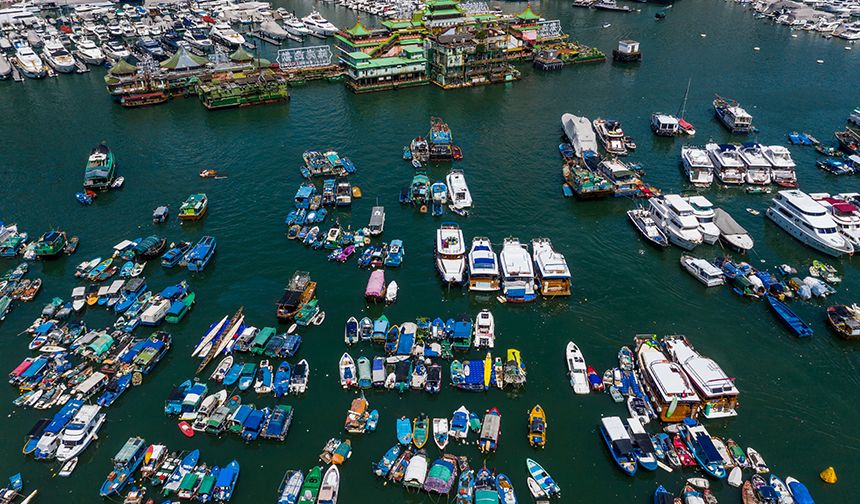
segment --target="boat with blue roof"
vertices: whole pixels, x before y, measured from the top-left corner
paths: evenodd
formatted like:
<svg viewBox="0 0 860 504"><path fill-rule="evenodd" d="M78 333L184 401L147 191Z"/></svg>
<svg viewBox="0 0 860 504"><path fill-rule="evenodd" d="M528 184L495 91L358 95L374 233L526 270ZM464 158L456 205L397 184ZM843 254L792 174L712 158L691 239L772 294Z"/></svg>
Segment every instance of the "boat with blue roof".
<svg viewBox="0 0 860 504"><path fill-rule="evenodd" d="M215 253L216 249L216 239L212 236L203 236L200 240L185 257L184 261L189 271L196 272L202 271L207 267Z"/></svg>
<svg viewBox="0 0 860 504"><path fill-rule="evenodd" d="M215 500L225 502L231 500L240 471L239 461L233 460L224 468L220 472L216 481L213 493Z"/></svg>
<svg viewBox="0 0 860 504"><path fill-rule="evenodd" d="M114 457L112 461L113 465L113 469L108 475L101 487L100 492L100 496L107 497L114 495L119 495L131 477L143 460L145 455L147 446L143 438L137 437L133 437L128 440Z"/></svg>

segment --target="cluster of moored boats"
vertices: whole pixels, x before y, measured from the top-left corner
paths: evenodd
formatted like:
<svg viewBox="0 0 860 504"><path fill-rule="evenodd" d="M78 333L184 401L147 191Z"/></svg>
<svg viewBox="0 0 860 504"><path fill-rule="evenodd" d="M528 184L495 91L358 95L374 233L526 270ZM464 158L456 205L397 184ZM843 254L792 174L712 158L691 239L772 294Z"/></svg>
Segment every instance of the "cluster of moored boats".
<svg viewBox="0 0 860 504"><path fill-rule="evenodd" d="M28 302L33 300L38 293L42 285L42 280L39 278L34 279L24 278L30 269L27 263L22 263L17 266L8 270L0 276L0 321L4 320L7 314L11 309L14 301Z"/></svg>
<svg viewBox="0 0 860 504"><path fill-rule="evenodd" d="M788 149L780 145L764 145L754 142L747 142L742 144L722 144L710 143L702 147L686 145L681 148L681 161L689 183L698 188L705 188L711 185L715 178L722 184L733 186L748 184L748 192L759 192L768 191L767 187L771 184L789 188L796 188L798 184L795 170L796 166Z"/></svg>
<svg viewBox="0 0 860 504"><path fill-rule="evenodd" d="M489 239L485 237L473 237L471 248L467 253L463 232L456 223L443 223L436 233L435 250L436 269L445 284L467 284L470 291L479 292L502 292L498 299L503 302L530 302L535 300L538 294L549 297L570 295L571 274L564 255L555 250L549 238L536 238L531 241L531 254L527 246L514 237L504 238L500 254L496 254Z"/></svg>
<svg viewBox="0 0 860 504"><path fill-rule="evenodd" d="M432 183L425 170L420 168L416 170L409 186L401 189L399 200L402 205L410 205L418 207L421 213L426 213L429 209L434 217L443 215L445 206L453 213L463 216L467 215L472 206L472 196L465 179L464 171L455 169L450 171L446 177L445 182L437 181Z"/></svg>

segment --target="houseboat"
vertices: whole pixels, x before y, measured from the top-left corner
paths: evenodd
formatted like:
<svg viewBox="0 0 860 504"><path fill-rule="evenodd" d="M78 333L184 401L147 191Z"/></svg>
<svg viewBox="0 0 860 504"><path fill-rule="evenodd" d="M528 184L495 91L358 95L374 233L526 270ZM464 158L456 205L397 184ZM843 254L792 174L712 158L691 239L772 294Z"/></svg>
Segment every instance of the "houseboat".
<svg viewBox="0 0 860 504"><path fill-rule="evenodd" d="M623 196L636 196L640 192L639 188L642 183L635 172L631 169L623 162L616 158L608 158L600 161L597 165L596 171L607 179L607 181L613 186L614 196L618 197Z"/></svg>
<svg viewBox="0 0 860 504"><path fill-rule="evenodd" d="M102 485L100 491L100 496L105 497L113 495L119 495L138 467L142 462L146 454L147 446L144 440L139 437L133 437L126 442L113 458L113 468Z"/></svg>
<svg viewBox="0 0 860 504"><path fill-rule="evenodd" d="M650 339L638 339L637 359L643 384L654 407L655 411L662 422L679 422L686 418L697 414L701 401L691 382L679 364L668 359L664 353L650 344Z"/></svg>
<svg viewBox="0 0 860 504"><path fill-rule="evenodd" d="M437 269L444 282L449 283L463 283L466 266L465 255L465 245L462 231L456 223L443 223L441 227L437 230L435 249L436 263Z"/></svg>
<svg viewBox="0 0 860 504"><path fill-rule="evenodd" d="M32 246L32 251L36 258L43 259L55 257L65 250L69 242L67 236L66 232L57 230L52 230L43 234Z"/></svg>
<svg viewBox="0 0 860 504"><path fill-rule="evenodd" d="M651 117L650 127L653 133L658 136L675 136L679 134L681 130L679 124L679 120L674 116L661 113L654 113Z"/></svg>
<svg viewBox="0 0 860 504"><path fill-rule="evenodd" d="M737 415L737 411L739 391L735 385L734 379L729 377L715 361L699 354L683 335L672 335L662 338L662 343L670 359L679 365L695 388L701 401L699 412L706 418L710 419L732 417Z"/></svg>
<svg viewBox="0 0 860 504"><path fill-rule="evenodd" d="M549 238L538 238L531 241L532 251L532 258L536 271L541 294L545 296L569 296L571 292L571 274L564 255L554 250Z"/></svg>
<svg viewBox="0 0 860 504"><path fill-rule="evenodd" d="M767 209L766 214L772 221L792 236L808 246L826 254L836 257L846 254L851 254L854 250L853 245L838 232L838 226L824 207L802 191L795 189L780 191L772 201L772 205Z"/></svg>
<svg viewBox="0 0 860 504"><path fill-rule="evenodd" d="M205 193L191 194L182 204L180 207L178 216L181 221L197 221L203 218L207 211L208 207L208 199Z"/></svg>
<svg viewBox="0 0 860 504"><path fill-rule="evenodd" d="M500 257L502 276L502 290L506 300L510 302L529 302L537 299L534 287L535 277L532 261L525 246L521 244L517 238L510 237L504 239Z"/></svg>
<svg viewBox="0 0 860 504"><path fill-rule="evenodd" d="M488 237L475 237L472 241L472 245L468 257L469 290L479 292L489 292L498 291L500 287L500 274L498 256L492 249L492 245Z"/></svg>
<svg viewBox="0 0 860 504"><path fill-rule="evenodd" d="M115 177L116 163L111 150L105 144L100 144L93 149L89 157L85 170L84 181L83 185L85 189L96 190L105 190L109 189Z"/></svg>
<svg viewBox="0 0 860 504"><path fill-rule="evenodd" d="M752 132L752 116L741 107L735 101L725 99L717 95L713 102L714 111L716 116L725 127L733 134L747 134Z"/></svg>

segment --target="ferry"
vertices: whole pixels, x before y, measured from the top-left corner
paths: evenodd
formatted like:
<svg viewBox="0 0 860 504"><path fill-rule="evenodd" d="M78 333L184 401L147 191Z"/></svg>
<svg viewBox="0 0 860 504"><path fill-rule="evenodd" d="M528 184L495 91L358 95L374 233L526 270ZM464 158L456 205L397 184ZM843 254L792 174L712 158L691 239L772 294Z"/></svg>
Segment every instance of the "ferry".
<svg viewBox="0 0 860 504"><path fill-rule="evenodd" d="M492 245L488 237L475 237L472 241L472 245L468 257L469 290L479 292L489 292L498 291L500 287L500 278L498 256L492 249Z"/></svg>
<svg viewBox="0 0 860 504"><path fill-rule="evenodd" d="M200 240L184 258L188 270L194 272L204 271L214 255L216 248L216 241L214 237L210 236L203 236Z"/></svg>
<svg viewBox="0 0 860 504"><path fill-rule="evenodd" d="M553 249L550 239L546 238L532 239L532 258L538 277L541 294L545 296L569 296L571 292L571 273L564 256Z"/></svg>
<svg viewBox="0 0 860 504"><path fill-rule="evenodd" d="M198 221L204 217L208 208L208 199L205 193L191 194L182 204L180 207L178 215L180 221Z"/></svg>
<svg viewBox="0 0 860 504"><path fill-rule="evenodd" d="M637 470L638 463L633 451L633 446L628 432L620 418L616 416L601 418L600 432L608 448L613 459L622 471L629 476L634 476Z"/></svg>
<svg viewBox="0 0 860 504"><path fill-rule="evenodd" d="M715 170L714 165L710 158L706 149L700 147L690 146L683 146L681 149L681 157L684 168L689 181L693 186L700 188L704 188L708 187L712 184Z"/></svg>
<svg viewBox="0 0 860 504"><path fill-rule="evenodd" d="M727 418L737 416L737 411L739 391L734 382L715 361L698 353L685 336L681 335L672 335L662 338L662 343L669 357L680 366L695 388L701 401L699 413L709 419Z"/></svg>
<svg viewBox="0 0 860 504"><path fill-rule="evenodd" d="M465 245L462 231L456 223L443 223L437 231L435 250L436 262L437 269L444 282L449 283L463 283L466 266L465 255Z"/></svg>
<svg viewBox="0 0 860 504"><path fill-rule="evenodd" d="M116 163L113 153L105 144L100 144L93 149L90 155L85 170L84 181L83 188L93 190L104 190L109 189L115 177Z"/></svg>
<svg viewBox="0 0 860 504"><path fill-rule="evenodd" d="M510 237L504 239L500 256L502 275L502 290L506 300L510 302L530 302L536 300L536 294L534 289L535 277L532 261L526 248L521 244L517 238Z"/></svg>
<svg viewBox="0 0 860 504"><path fill-rule="evenodd" d="M678 422L697 413L701 400L680 365L668 359L659 348L653 347L648 339L640 339L637 351L638 366L641 372L642 382L661 421L666 422Z"/></svg>
<svg viewBox="0 0 860 504"><path fill-rule="evenodd" d="M692 250L703 242L703 238L699 228L699 223L693 212L693 208L678 195L666 195L661 197L657 197L649 199L649 208L650 214L654 221L667 235L670 242L686 250Z"/></svg>
<svg viewBox="0 0 860 504"><path fill-rule="evenodd" d="M618 197L627 196L637 196L640 192L639 187L642 183L635 172L631 169L623 162L616 158L609 158L601 161L597 164L596 171L606 178L613 188L614 196ZM595 156L594 160L598 160Z"/></svg>
<svg viewBox="0 0 860 504"><path fill-rule="evenodd" d="M714 167L714 172L717 177L723 184L730 185L740 185L744 183L745 179L745 164L741 158L736 146L729 144L724 144L708 143L705 148L709 155Z"/></svg>
<svg viewBox="0 0 860 504"><path fill-rule="evenodd" d="M713 102L714 111L716 116L725 127L733 134L747 134L752 132L752 116L741 107L734 100L727 100L717 95Z"/></svg>
<svg viewBox="0 0 860 504"><path fill-rule="evenodd" d="M772 201L772 205L767 209L766 214L773 222L795 238L808 246L826 254L836 257L853 253L855 247L838 232L838 226L824 207L802 191L795 189L780 191Z"/></svg>
<svg viewBox="0 0 860 504"><path fill-rule="evenodd" d="M629 154L624 141L624 134L619 121L603 119L598 118L593 121L593 126L599 139L603 145L606 152L611 155L617 155L621 156Z"/></svg>
<svg viewBox="0 0 860 504"><path fill-rule="evenodd" d="M100 490L100 496L105 497L120 494L130 478L142 462L146 453L146 443L141 437L133 437L128 440L114 457L112 461L114 467L103 483Z"/></svg>
<svg viewBox="0 0 860 504"><path fill-rule="evenodd" d="M753 185L767 185L771 183L771 165L764 156L760 145L752 142L742 144L738 150L741 159L744 163L746 168L746 183Z"/></svg>
<svg viewBox="0 0 860 504"><path fill-rule="evenodd" d="M577 157L582 158L585 151L590 151L594 153L598 153L598 146L592 124L587 118L567 113L562 115L561 119L563 129L573 148Z"/></svg>
<svg viewBox="0 0 860 504"><path fill-rule="evenodd" d="M101 407L96 405L84 405L81 408L63 432L60 444L56 452L56 457L58 461L63 462L77 456L84 451L95 438L98 431L104 422L106 414L101 412Z"/></svg>
<svg viewBox="0 0 860 504"><path fill-rule="evenodd" d="M762 153L765 158L771 165L771 178L774 183L783 187L792 188L798 187L797 177L795 171L796 165L793 160L789 151L786 147L779 145L772 145L770 146L762 146Z"/></svg>

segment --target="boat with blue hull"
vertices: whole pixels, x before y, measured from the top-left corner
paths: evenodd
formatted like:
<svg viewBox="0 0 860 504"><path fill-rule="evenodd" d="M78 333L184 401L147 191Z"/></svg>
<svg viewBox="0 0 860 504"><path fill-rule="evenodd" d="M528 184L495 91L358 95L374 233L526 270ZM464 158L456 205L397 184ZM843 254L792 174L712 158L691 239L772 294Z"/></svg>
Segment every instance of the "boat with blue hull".
<svg viewBox="0 0 860 504"><path fill-rule="evenodd" d="M129 373L121 376L115 377L109 382L105 390L97 400L97 404L104 407L109 407L128 389L131 384L133 374Z"/></svg>
<svg viewBox="0 0 860 504"><path fill-rule="evenodd" d="M210 236L203 236L200 240L185 257L184 261L189 271L196 272L204 271L214 255L216 248L216 241L214 237Z"/></svg>
<svg viewBox="0 0 860 504"><path fill-rule="evenodd" d="M638 464L630 437L624 425L619 417L605 417L601 419L600 432L609 450L612 457L621 470L629 476L633 476L637 473Z"/></svg>
<svg viewBox="0 0 860 504"><path fill-rule="evenodd" d="M239 474L240 469L239 464L235 459L224 468L220 472L216 481L213 493L215 500L222 501L229 501L232 497Z"/></svg>
<svg viewBox="0 0 860 504"><path fill-rule="evenodd" d="M63 430L75 416L84 404L83 400L72 400L67 403L55 414L50 423L46 426L33 451L34 458L39 459L48 459L54 456L59 445L61 436Z"/></svg>
<svg viewBox="0 0 860 504"><path fill-rule="evenodd" d="M100 496L105 497L115 495L119 495L132 475L143 461L147 446L143 438L138 437L134 437L129 439L116 455L113 459L114 468L109 474L100 489Z"/></svg>
<svg viewBox="0 0 860 504"><path fill-rule="evenodd" d="M172 268L178 265L183 258L191 249L192 243L190 242L180 242L182 243L172 245L161 257L161 266L166 269Z"/></svg>
<svg viewBox="0 0 860 504"><path fill-rule="evenodd" d="M773 311L794 334L800 337L810 337L814 332L812 328L791 310L786 304L769 294L767 294L768 301Z"/></svg>
<svg viewBox="0 0 860 504"><path fill-rule="evenodd" d="M718 479L725 478L727 473L723 462L723 458L716 448L710 435L703 425L694 419L690 418L685 418L682 424L681 433L683 440L691 453L698 463L707 474Z"/></svg>

